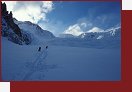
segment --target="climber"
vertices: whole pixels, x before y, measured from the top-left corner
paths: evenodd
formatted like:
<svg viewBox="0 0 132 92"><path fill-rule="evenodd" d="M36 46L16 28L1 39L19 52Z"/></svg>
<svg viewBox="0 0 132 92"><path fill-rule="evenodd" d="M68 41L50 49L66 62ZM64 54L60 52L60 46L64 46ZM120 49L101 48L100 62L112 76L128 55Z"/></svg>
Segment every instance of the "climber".
<svg viewBox="0 0 132 92"><path fill-rule="evenodd" d="M41 47L39 47L38 51L40 52L41 51Z"/></svg>
<svg viewBox="0 0 132 92"><path fill-rule="evenodd" d="M48 49L48 46L46 46L46 49Z"/></svg>

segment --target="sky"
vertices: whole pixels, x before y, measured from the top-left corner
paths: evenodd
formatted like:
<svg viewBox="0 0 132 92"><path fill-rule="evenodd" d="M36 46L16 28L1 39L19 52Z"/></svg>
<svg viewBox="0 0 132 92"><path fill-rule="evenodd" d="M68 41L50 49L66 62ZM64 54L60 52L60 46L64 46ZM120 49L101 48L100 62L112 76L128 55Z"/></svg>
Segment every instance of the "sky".
<svg viewBox="0 0 132 92"><path fill-rule="evenodd" d="M35 2L31 1L5 1L7 5L7 8L8 10L13 12L13 15L17 20L22 21L30 21L36 24L37 24L45 30L47 30L53 33L55 36L59 36L59 34L71 34L77 36L85 32L94 32L103 31L110 28L121 24L121 7L120 2L91 2L85 1L87 2L82 1L84 2L64 1L39 1Z"/></svg>

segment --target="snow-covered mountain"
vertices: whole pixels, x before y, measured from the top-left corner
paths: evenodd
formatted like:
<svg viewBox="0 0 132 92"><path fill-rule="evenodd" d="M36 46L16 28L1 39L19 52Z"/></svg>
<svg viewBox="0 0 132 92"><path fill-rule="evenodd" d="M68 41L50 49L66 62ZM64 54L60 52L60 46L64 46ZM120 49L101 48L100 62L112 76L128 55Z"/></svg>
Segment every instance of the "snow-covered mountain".
<svg viewBox="0 0 132 92"><path fill-rule="evenodd" d="M24 44L28 44L27 45L31 43L31 40L29 35L22 32L18 26L18 25L14 23L13 19L13 15L12 12L8 12L6 6L5 2L4 4L3 2L1 7L2 9L1 13L2 15L2 28L1 33L2 31L2 36L7 38L9 40L15 43L20 45Z"/></svg>
<svg viewBox="0 0 132 92"><path fill-rule="evenodd" d="M58 36L61 38L75 38L77 37L71 34L65 34L63 33Z"/></svg>
<svg viewBox="0 0 132 92"><path fill-rule="evenodd" d="M94 39L100 40L98 39L102 40L100 39L106 39L110 38L110 39L114 38L115 39L119 39L120 37L121 27L120 26L118 27L113 27L104 31L98 32L87 32L83 33L77 37L89 40L89 39L93 39L96 40Z"/></svg>
<svg viewBox="0 0 132 92"><path fill-rule="evenodd" d="M121 27L119 26L115 26L117 27L113 27L106 30L96 29L98 28L93 28L92 31L90 30L86 32L84 32L78 36L75 36L71 34L66 34L64 33L59 35L60 38L79 38L83 39L87 40L85 39L90 40L99 40L103 39L112 38L119 39L120 37ZM100 30L101 31L96 31L96 30Z"/></svg>
<svg viewBox="0 0 132 92"><path fill-rule="evenodd" d="M7 8L5 3L2 3L2 8L1 6L2 10L1 12L2 14L2 36L7 38L9 40L15 43L20 45L27 44L27 45L30 44L36 44L42 42L46 41L44 40L49 40L53 38L55 38L55 36L50 32L46 30L44 30L39 26L36 24L34 24L28 21L23 22L19 21L17 21L17 20L13 18L13 16L12 12L7 11Z"/></svg>
<svg viewBox="0 0 132 92"><path fill-rule="evenodd" d="M24 22L16 20L15 18L14 21L18 26L19 26L22 31L27 33L30 34L30 35L32 39L32 43L35 44L40 43L47 40L51 40L52 39L56 37L50 32L46 30L44 30L39 26L36 24L32 23L29 21L24 21Z"/></svg>
<svg viewBox="0 0 132 92"><path fill-rule="evenodd" d="M98 48L120 48L121 38L121 27L119 26L115 27L113 27L109 29L103 31L97 32L88 32L82 33L82 34L78 36L74 36L70 34L66 35L68 34L63 34L63 36L58 37L60 38L56 38L48 43L51 43L49 44L56 45L66 46L79 47L83 47Z"/></svg>

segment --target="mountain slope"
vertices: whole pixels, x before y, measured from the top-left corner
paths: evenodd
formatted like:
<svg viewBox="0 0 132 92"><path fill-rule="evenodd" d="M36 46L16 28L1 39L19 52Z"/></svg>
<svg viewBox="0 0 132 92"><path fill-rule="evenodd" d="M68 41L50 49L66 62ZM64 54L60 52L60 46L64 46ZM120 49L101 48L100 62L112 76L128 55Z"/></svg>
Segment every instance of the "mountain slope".
<svg viewBox="0 0 132 92"><path fill-rule="evenodd" d="M2 12L2 28L1 33L2 31L2 36L7 38L9 40L15 43L20 45L27 44L27 45L31 43L31 39L29 35L22 32L22 29L21 31L17 24L15 24L13 20L13 16L12 12L9 13L6 8L6 4L4 3L3 2L1 7L2 9L1 14Z"/></svg>
<svg viewBox="0 0 132 92"><path fill-rule="evenodd" d="M23 32L25 32L31 35L32 41L33 44L42 43L47 40L49 40L55 38L55 36L50 32L46 30L44 30L39 26L36 24L32 23L28 21L23 21L25 22L19 21L18 22L15 18L14 21L18 26L19 26L22 31L23 29Z"/></svg>
<svg viewBox="0 0 132 92"><path fill-rule="evenodd" d="M27 44L27 45L29 44L33 44L42 43L46 41L46 40L50 40L51 39L56 37L50 32L46 30L44 30L36 24L34 24L28 21L23 22L19 21L17 21L17 20L13 18L13 16L12 12L8 12L7 9L6 4L4 3L2 3L2 8L1 6L2 10L2 36L8 38L8 40L9 40L15 43L20 45Z"/></svg>

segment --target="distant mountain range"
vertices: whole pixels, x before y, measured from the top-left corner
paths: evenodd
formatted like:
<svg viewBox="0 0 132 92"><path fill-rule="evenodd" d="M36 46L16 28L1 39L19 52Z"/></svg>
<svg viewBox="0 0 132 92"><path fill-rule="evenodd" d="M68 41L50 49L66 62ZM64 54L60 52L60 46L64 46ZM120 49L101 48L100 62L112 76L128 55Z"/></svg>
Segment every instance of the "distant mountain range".
<svg viewBox="0 0 132 92"><path fill-rule="evenodd" d="M117 47L117 48L121 46L121 29L120 25L113 27L103 31L97 32L99 31L95 32L88 32L90 31L85 32L78 36L75 36L71 34L61 34L60 37L57 38L49 42L50 44L57 45L71 46L76 47L76 46L79 47L91 47L96 48L94 47L101 48L105 48L103 47L108 48L106 47L110 48Z"/></svg>
<svg viewBox="0 0 132 92"><path fill-rule="evenodd" d="M119 26L115 26L117 27L113 27L103 31L97 32L99 31L95 32L92 32L88 31L83 33L78 36L75 36L71 34L60 34L59 37L64 38L78 38L90 40L95 39L93 40L97 39L95 40L104 39L105 39L109 37L113 38L118 37L120 38L120 33L121 27Z"/></svg>

